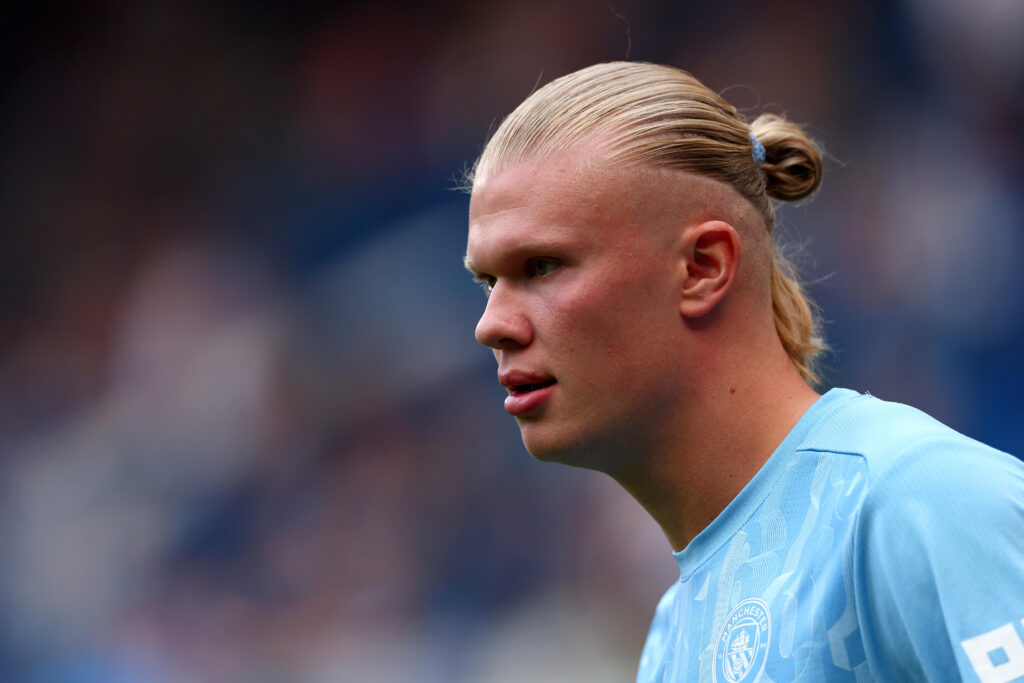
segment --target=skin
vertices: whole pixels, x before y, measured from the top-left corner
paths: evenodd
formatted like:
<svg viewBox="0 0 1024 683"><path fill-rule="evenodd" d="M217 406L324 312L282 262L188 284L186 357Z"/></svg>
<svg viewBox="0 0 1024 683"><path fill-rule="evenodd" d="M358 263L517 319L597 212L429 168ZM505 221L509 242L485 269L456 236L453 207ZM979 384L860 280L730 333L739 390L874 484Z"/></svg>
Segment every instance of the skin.
<svg viewBox="0 0 1024 683"><path fill-rule="evenodd" d="M591 143L552 156L520 163L479 181L472 191L466 265L490 292L475 338L494 350L499 376L512 370L556 379L549 398L536 410L517 417L526 449L539 459L599 470L613 477L642 504L661 526L674 550L680 550L718 515L752 477L818 396L803 380L787 356L775 332L768 289L768 267L771 245L756 209L728 186L700 176L661 169L626 168L603 161L599 144Z"/></svg>

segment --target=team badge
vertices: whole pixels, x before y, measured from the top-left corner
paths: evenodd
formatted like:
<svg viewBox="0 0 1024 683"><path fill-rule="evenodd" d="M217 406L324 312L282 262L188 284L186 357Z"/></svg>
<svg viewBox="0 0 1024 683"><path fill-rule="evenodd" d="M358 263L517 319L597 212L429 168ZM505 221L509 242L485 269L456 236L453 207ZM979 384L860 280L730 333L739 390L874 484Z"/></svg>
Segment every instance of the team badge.
<svg viewBox="0 0 1024 683"><path fill-rule="evenodd" d="M764 668L768 650L771 632L770 614L765 602L757 598L749 598L740 602L729 614L718 637L715 649L715 661L712 670L714 683L739 683L756 680Z"/></svg>

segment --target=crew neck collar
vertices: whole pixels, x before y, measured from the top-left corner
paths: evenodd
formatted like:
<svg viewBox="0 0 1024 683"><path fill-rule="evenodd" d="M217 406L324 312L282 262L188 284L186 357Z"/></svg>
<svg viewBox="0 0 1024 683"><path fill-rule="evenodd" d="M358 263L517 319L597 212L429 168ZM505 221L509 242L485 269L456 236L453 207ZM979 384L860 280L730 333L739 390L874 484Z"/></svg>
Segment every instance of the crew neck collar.
<svg viewBox="0 0 1024 683"><path fill-rule="evenodd" d="M683 580L689 578L711 555L736 534L755 512L776 484L790 462L792 456L812 428L827 414L841 403L860 394L852 390L835 388L823 395L805 412L761 468L719 515L682 550L673 553Z"/></svg>

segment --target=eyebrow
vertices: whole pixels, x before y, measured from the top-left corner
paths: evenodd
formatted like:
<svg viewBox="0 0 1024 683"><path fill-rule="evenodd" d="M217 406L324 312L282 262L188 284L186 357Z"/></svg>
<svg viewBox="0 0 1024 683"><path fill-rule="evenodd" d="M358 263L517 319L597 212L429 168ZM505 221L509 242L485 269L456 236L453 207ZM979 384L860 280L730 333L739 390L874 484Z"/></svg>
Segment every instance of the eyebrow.
<svg viewBox="0 0 1024 683"><path fill-rule="evenodd" d="M537 257L560 257L568 251L577 247L577 243L570 239L554 239L544 240L531 239L527 241L514 242L506 249L498 254L498 263ZM477 277L481 272L467 253L463 259L463 264L467 271Z"/></svg>

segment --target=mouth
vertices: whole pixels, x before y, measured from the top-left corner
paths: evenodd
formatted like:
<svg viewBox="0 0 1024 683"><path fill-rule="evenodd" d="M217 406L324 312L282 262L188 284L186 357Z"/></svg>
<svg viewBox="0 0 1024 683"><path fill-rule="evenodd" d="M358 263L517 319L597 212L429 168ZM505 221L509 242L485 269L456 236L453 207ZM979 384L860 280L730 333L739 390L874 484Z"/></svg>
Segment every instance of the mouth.
<svg viewBox="0 0 1024 683"><path fill-rule="evenodd" d="M555 378L544 382L529 384L518 384L508 387L513 395L519 395L529 393L535 391L554 385L556 382Z"/></svg>
<svg viewBox="0 0 1024 683"><path fill-rule="evenodd" d="M500 381L509 393L504 402L505 411L518 418L525 418L529 416L537 416L553 395L557 382L555 378L548 375L514 370L498 374Z"/></svg>

